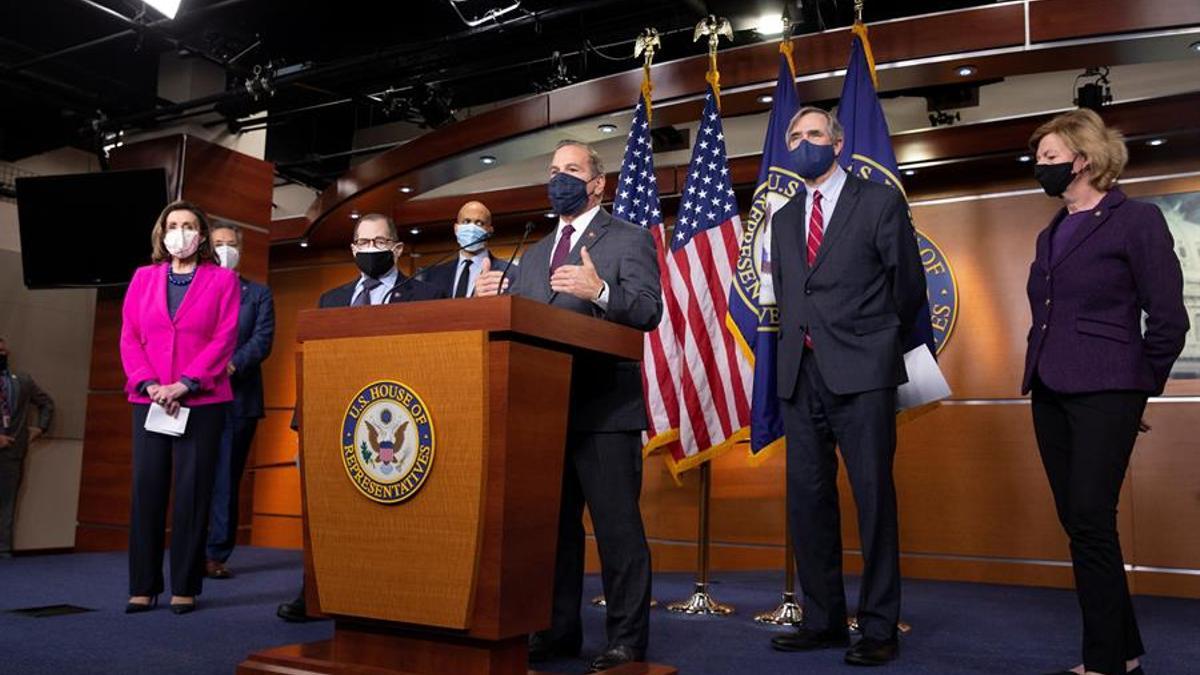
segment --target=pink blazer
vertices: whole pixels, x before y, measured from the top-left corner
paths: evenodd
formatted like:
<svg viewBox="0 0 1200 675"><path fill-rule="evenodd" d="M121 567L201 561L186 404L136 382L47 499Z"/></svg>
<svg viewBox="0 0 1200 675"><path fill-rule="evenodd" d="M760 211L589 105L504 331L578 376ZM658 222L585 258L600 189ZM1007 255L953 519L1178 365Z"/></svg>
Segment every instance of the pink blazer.
<svg viewBox="0 0 1200 675"><path fill-rule="evenodd" d="M184 375L199 382L199 391L183 397L183 404L189 406L226 402L233 399L226 368L235 350L241 287L236 273L210 263L202 263L197 268L192 282L173 321L169 315L167 304L167 262L137 268L125 296L120 346L123 367L127 378L125 388L130 402L148 404L151 400L136 389L141 382L152 380L164 385L178 382Z"/></svg>

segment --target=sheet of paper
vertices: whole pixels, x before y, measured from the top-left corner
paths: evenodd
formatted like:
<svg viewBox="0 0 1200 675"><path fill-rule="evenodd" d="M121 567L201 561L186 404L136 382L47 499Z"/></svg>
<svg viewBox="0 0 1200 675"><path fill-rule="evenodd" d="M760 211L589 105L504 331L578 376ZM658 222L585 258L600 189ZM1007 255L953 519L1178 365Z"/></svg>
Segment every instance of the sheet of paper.
<svg viewBox="0 0 1200 675"><path fill-rule="evenodd" d="M897 410L905 410L948 398L951 393L949 386L927 346L922 345L904 354L904 361L909 381L899 387L897 393Z"/></svg>
<svg viewBox="0 0 1200 675"><path fill-rule="evenodd" d="M177 437L182 436L185 432L190 409L182 406L175 417L168 415L164 407L156 403L151 403L144 427L148 431Z"/></svg>

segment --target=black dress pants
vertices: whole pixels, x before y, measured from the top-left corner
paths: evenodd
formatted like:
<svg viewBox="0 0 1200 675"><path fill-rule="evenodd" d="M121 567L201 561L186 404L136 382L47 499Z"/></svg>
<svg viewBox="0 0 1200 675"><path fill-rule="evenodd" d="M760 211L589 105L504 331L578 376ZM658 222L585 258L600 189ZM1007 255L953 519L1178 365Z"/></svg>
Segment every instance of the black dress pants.
<svg viewBox="0 0 1200 675"><path fill-rule="evenodd" d="M608 646L627 646L643 652L647 648L649 632L649 608L651 596L651 562L639 506L642 475L640 432L583 433L569 432L564 467L550 637L557 644L576 649L582 642L581 610L585 551L585 533L582 521L583 510L586 503L593 524L601 565L601 577L607 605L606 623Z"/></svg>
<svg viewBox="0 0 1200 675"><path fill-rule="evenodd" d="M164 590L163 561L167 506L173 490L170 561L172 595L195 596L200 594L205 570L205 547L211 497L227 403L191 407L185 435L177 438L144 430L149 405L135 404L133 412L133 469L129 551L130 595L155 596Z"/></svg>
<svg viewBox="0 0 1200 675"><path fill-rule="evenodd" d="M1126 660L1139 657L1145 652L1130 598L1117 529L1117 508L1120 492L1147 399L1146 393L1134 391L1110 391L1068 395L1052 391L1035 379L1032 397L1032 412L1036 437L1061 524L1069 537L1076 589L1083 617L1082 657L1086 670L1113 675L1124 673Z"/></svg>
<svg viewBox="0 0 1200 675"><path fill-rule="evenodd" d="M828 389L811 352L806 350L794 396L780 401L787 442L787 499L789 524L794 540L798 576L804 597L805 627L817 631L846 632L847 609L842 572L842 549L836 448L840 447L856 503L864 564L857 616L863 637L888 641L896 636L901 600L897 508L893 474L896 440L894 388L873 390L850 395L837 395Z"/></svg>

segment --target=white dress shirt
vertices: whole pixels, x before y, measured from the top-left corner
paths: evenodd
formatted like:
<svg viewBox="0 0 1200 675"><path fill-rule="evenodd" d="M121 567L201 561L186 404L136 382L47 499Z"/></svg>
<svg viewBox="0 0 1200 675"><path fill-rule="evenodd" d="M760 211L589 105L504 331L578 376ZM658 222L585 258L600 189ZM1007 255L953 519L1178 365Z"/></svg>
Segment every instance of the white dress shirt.
<svg viewBox="0 0 1200 675"><path fill-rule="evenodd" d="M811 219L813 204L813 192L818 190L821 194L821 209L823 218L824 234L828 235L828 230L832 215L841 192L846 182L846 172L839 166L825 181L815 186L805 185L806 192L805 201L805 242L807 242L808 230Z"/></svg>
<svg viewBox="0 0 1200 675"><path fill-rule="evenodd" d="M489 252L485 249L471 257L464 252L460 252L456 270L451 290L452 295L457 288L464 270L463 261L470 261L470 265L466 267L466 271L469 275L465 297L472 297L474 292L475 283L482 270L483 261L489 257Z"/></svg>
<svg viewBox="0 0 1200 675"><path fill-rule="evenodd" d="M577 216L570 224L574 228L570 240L570 246L569 250L573 250L600 209L599 204ZM602 279L602 289L597 297L591 301L603 310L607 310L609 295L609 288L607 282ZM553 251L561 237L563 229L567 224L560 216L555 235L555 245L552 249L551 264L553 263Z"/></svg>
<svg viewBox="0 0 1200 675"><path fill-rule="evenodd" d="M390 294L397 282L399 274L397 268L393 267L387 274L379 278L380 284L370 291L370 305L384 304L387 300ZM365 274L361 274L351 298L351 304L363 292L365 278L367 278Z"/></svg>

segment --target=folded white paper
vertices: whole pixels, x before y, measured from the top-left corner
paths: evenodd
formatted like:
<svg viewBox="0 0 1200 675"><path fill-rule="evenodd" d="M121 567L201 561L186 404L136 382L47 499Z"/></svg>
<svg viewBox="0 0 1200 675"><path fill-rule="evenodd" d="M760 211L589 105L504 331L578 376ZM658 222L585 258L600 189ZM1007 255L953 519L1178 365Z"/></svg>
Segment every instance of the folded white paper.
<svg viewBox="0 0 1200 675"><path fill-rule="evenodd" d="M190 409L181 406L175 417L168 415L164 407L156 403L151 403L144 426L147 431L178 437L182 436L185 432Z"/></svg>
<svg viewBox="0 0 1200 675"><path fill-rule="evenodd" d="M904 360L908 381L897 389L897 410L905 410L948 398L951 393L949 386L927 346L923 344L904 354Z"/></svg>

